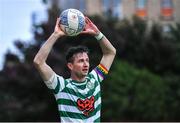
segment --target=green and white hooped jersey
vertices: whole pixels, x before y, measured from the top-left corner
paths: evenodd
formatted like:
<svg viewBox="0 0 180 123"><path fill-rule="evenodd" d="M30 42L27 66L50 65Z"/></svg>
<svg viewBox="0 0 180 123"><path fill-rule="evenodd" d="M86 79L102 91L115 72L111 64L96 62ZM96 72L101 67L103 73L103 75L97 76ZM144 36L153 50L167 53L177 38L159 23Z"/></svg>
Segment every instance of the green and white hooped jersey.
<svg viewBox="0 0 180 123"><path fill-rule="evenodd" d="M85 80L85 81L80 83L74 80L70 79L65 79L61 76L54 74L50 79L50 80L45 82L48 87L48 88L52 90L55 96L58 105L58 109L61 120L61 122L100 122L101 106L101 95L100 84L101 82L108 73L107 69L101 64L100 64L88 74Z"/></svg>

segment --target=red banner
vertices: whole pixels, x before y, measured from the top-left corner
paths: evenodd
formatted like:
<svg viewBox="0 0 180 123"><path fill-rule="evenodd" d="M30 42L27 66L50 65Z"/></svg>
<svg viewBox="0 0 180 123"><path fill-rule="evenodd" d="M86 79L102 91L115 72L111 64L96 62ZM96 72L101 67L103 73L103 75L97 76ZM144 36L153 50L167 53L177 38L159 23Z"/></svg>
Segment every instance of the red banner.
<svg viewBox="0 0 180 123"><path fill-rule="evenodd" d="M137 9L136 11L136 15L140 17L146 17L147 16L147 12L146 9Z"/></svg>
<svg viewBox="0 0 180 123"><path fill-rule="evenodd" d="M173 14L173 9L171 8L162 8L161 10L161 14L166 17L172 16Z"/></svg>

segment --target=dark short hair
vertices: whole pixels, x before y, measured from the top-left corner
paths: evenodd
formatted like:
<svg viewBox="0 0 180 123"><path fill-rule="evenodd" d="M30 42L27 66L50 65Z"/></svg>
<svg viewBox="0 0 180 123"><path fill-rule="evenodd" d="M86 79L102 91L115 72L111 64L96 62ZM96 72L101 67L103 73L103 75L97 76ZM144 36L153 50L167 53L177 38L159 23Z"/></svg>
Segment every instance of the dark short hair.
<svg viewBox="0 0 180 123"><path fill-rule="evenodd" d="M75 46L77 47L73 47L69 48L66 54L66 62L68 63L69 62L73 62L74 61L73 56L76 54L80 53L84 53L84 52L88 54L89 53L89 49L87 47L83 46Z"/></svg>

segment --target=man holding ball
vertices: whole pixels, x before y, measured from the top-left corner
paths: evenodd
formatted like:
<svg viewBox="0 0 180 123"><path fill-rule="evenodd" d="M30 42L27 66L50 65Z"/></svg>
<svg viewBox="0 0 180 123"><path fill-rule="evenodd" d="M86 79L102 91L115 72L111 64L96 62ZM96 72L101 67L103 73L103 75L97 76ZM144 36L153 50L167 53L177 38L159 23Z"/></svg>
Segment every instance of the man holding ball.
<svg viewBox="0 0 180 123"><path fill-rule="evenodd" d="M74 47L70 48L68 52L66 57L67 65L71 73L70 79L66 79L61 76L56 74L46 62L48 56L53 46L59 37L60 38L67 35L61 30L59 24L60 18L57 19L56 24L54 31L46 42L42 46L36 55L34 59L34 64L48 88L52 90L55 96L58 105L58 109L61 120L61 122L100 122L101 100L101 92L100 87L102 80L106 77L114 59L116 53L116 49L112 45L108 39L101 33L94 23L87 17L85 17L86 24L84 30L80 33L84 34L88 34L95 37L99 43L102 50L103 55L99 65L89 72L89 64L88 49L85 47Z"/></svg>

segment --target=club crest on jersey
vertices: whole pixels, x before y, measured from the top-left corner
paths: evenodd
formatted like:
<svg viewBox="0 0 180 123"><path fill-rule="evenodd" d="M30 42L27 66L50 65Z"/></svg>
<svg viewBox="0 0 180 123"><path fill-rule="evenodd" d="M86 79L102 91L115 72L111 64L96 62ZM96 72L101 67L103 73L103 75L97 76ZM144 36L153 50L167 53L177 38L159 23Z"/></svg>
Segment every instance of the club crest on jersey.
<svg viewBox="0 0 180 123"><path fill-rule="evenodd" d="M83 100L79 98L77 101L77 105L79 110L82 111L84 112L82 113L86 116L88 116L90 112L94 111L94 104L95 100L94 96L89 97L91 98L85 98L87 99Z"/></svg>
<svg viewBox="0 0 180 123"><path fill-rule="evenodd" d="M95 80L91 80L88 82L87 83L86 87L89 89L93 89L94 87Z"/></svg>

